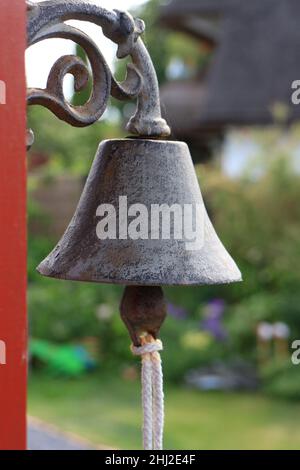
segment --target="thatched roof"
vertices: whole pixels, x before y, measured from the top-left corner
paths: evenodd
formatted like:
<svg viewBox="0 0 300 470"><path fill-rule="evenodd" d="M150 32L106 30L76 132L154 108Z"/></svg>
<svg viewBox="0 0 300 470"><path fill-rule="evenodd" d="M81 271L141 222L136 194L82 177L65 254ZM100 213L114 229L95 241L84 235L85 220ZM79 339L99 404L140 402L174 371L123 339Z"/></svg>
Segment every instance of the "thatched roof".
<svg viewBox="0 0 300 470"><path fill-rule="evenodd" d="M198 132L199 110L199 106L201 106L206 96L206 88L197 80L176 80L167 83L161 87L161 96L162 110L163 114L171 126L174 135L189 135Z"/></svg>
<svg viewBox="0 0 300 470"><path fill-rule="evenodd" d="M222 124L268 124L274 122L274 109L284 111L289 121L300 120L300 106L293 105L291 101L291 85L294 80L300 79L300 0L252 0L248 2L243 0L174 0L162 9L161 21L168 26L216 43L215 55L208 74L206 84L207 88L205 100L201 105L201 112L198 117L199 126L205 123ZM187 26L194 17L194 28L192 32ZM202 24L196 19L205 20Z"/></svg>
<svg viewBox="0 0 300 470"><path fill-rule="evenodd" d="M195 163L202 162L210 158L213 150L221 143L223 135L222 129L218 126L208 125L199 126L199 110L201 110L202 104L205 99L207 90L200 80L192 79L187 80L178 80L169 82L162 86L161 91L161 95L162 113L171 127L172 133L172 138L186 141L190 148Z"/></svg>

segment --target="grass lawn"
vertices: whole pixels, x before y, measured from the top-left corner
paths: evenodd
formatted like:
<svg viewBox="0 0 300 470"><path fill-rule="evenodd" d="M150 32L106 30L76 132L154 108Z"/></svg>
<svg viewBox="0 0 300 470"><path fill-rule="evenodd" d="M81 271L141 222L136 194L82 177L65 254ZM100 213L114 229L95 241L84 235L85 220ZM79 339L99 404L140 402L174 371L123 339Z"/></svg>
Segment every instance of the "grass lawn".
<svg viewBox="0 0 300 470"><path fill-rule="evenodd" d="M165 389L166 406L165 449L300 449L300 403L291 403L274 400L255 394L232 394L214 393L206 394L193 390L170 386ZM141 445L141 414L139 382L130 382L117 378L102 376L99 373L74 380L66 380L36 375L30 376L28 402L29 414L59 426L62 430L71 431L95 443L123 449L138 449Z"/></svg>

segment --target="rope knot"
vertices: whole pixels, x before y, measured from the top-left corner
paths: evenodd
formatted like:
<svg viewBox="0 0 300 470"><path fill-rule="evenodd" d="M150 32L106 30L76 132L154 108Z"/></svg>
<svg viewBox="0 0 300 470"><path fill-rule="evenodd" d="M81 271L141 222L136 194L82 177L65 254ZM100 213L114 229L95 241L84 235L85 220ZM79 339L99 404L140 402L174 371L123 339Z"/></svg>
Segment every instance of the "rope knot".
<svg viewBox="0 0 300 470"><path fill-rule="evenodd" d="M131 350L133 354L137 356L141 356L145 354L149 354L163 350L163 346L161 341L157 339L157 340L152 341L144 344L140 346L137 346L131 345Z"/></svg>

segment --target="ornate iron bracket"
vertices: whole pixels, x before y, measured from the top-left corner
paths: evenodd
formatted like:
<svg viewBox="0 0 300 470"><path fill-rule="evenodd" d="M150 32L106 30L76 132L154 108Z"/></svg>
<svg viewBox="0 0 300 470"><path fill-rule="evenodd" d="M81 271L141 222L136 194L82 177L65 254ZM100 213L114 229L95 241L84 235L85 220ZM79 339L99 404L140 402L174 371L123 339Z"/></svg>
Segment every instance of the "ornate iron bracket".
<svg viewBox="0 0 300 470"><path fill-rule="evenodd" d="M78 57L74 55L66 55L59 58L53 66L49 74L46 89L30 88L27 93L27 101L28 105L40 104L51 110L58 118L74 126L81 127L88 126L99 120L106 108L110 94L120 100L124 100L137 98L137 108L135 113L128 122L126 129L133 134L150 137L162 137L170 135L170 129L165 121L161 116L161 112L157 76L150 56L140 36L144 32L145 26L142 20L133 18L129 13L116 10L110 11L100 7L87 0L52 0L36 3L27 0L28 22L27 32L28 38L28 47L45 39L52 38L58 38L71 39L85 50L90 63L93 82L92 92L88 101L82 106L75 107L66 100L63 91L63 82L65 75L69 73L73 75L75 90L80 91L84 89L87 84L90 73L89 67ZM79 20L91 22L101 27L104 35L118 45L117 57L121 59L130 55L132 62L127 65L127 76L123 83L118 83L115 79L97 45L82 31L65 23L69 20Z"/></svg>

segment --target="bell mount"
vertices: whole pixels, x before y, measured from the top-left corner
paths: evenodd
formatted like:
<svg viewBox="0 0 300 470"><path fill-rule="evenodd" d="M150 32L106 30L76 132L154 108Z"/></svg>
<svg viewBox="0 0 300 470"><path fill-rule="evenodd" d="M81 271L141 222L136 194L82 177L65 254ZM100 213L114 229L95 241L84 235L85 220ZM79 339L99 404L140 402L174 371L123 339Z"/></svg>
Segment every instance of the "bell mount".
<svg viewBox="0 0 300 470"><path fill-rule="evenodd" d="M109 11L86 0L52 0L36 3L26 0L28 17L27 34L27 47L46 39L53 38L59 38L70 39L82 47L86 53L90 63L93 82L93 87L90 99L82 106L75 107L67 101L63 92L63 81L66 74L72 74L74 78L74 87L76 91L81 91L86 87L90 73L88 66L78 57L74 55L64 55L56 61L49 74L46 89L30 88L27 92L27 105L39 104L49 109L60 119L76 127L82 127L90 125L99 120L107 106L110 95L120 100L137 99L137 108L135 113L128 122L126 128L132 135L155 137L166 137L170 135L170 129L166 122L161 116L158 82L155 70L149 54L140 36L145 31L145 25L142 20L134 18L127 12L117 10ZM118 59L130 56L132 62L127 65L127 78L121 83L116 81L97 45L89 36L79 29L67 24L68 20L80 20L93 23L101 27L104 35L118 45L117 54Z"/></svg>

